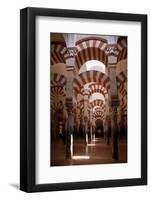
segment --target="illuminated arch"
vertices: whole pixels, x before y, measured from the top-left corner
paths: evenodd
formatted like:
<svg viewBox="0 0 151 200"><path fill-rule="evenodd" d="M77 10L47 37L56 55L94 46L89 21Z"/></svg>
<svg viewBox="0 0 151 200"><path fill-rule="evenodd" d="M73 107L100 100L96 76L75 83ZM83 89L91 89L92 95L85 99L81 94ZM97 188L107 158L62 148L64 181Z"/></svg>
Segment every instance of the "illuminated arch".
<svg viewBox="0 0 151 200"><path fill-rule="evenodd" d="M91 71L92 70L99 71L103 73L105 73L105 66L101 61L95 60L88 60L90 61L86 61L81 67L79 71L79 75L80 74L86 71Z"/></svg>

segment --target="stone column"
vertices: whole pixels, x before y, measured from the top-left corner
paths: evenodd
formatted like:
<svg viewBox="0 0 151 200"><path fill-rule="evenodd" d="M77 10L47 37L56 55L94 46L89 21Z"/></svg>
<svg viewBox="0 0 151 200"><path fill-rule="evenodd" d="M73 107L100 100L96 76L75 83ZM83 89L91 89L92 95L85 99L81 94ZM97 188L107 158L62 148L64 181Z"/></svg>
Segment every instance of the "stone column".
<svg viewBox="0 0 151 200"><path fill-rule="evenodd" d="M106 132L107 130L106 135L107 133L106 140L106 144L109 145L110 144L111 132L110 123L111 119L110 121L110 117L109 114L106 118L106 128L107 128Z"/></svg>
<svg viewBox="0 0 151 200"><path fill-rule="evenodd" d="M52 111L51 115L52 114L51 118L52 120L51 119L52 126L51 130L53 130L53 134L51 136L51 142L57 141L56 140L57 131L56 128L56 124L57 118L55 114L54 115L54 111Z"/></svg>
<svg viewBox="0 0 151 200"><path fill-rule="evenodd" d="M84 116L84 125L85 139L85 143L87 146L88 142L88 117L86 116Z"/></svg>
<svg viewBox="0 0 151 200"><path fill-rule="evenodd" d="M92 107L90 110L90 134L91 144L93 140L93 133L92 120Z"/></svg>
<svg viewBox="0 0 151 200"><path fill-rule="evenodd" d="M104 139L107 144L107 122L106 117L103 123L104 131Z"/></svg>
<svg viewBox="0 0 151 200"><path fill-rule="evenodd" d="M88 111L88 96L89 92L88 91L84 89L83 91L84 101L84 125L85 139L85 143L87 146L88 142L88 123L89 119L88 116L89 118Z"/></svg>
<svg viewBox="0 0 151 200"><path fill-rule="evenodd" d="M117 101L113 101L111 102L112 106L112 114L111 119L112 135L112 158L116 160L118 160L118 139L119 133L117 119L117 109L119 102Z"/></svg>
<svg viewBox="0 0 151 200"><path fill-rule="evenodd" d="M80 122L79 115L80 117L79 109L77 103L76 104L74 107L75 107L74 110L75 114L74 115L74 130L75 128L74 132L75 131L74 135L75 137L73 138L77 139L78 138L79 130Z"/></svg>
<svg viewBox="0 0 151 200"><path fill-rule="evenodd" d="M73 136L74 124L73 109L73 105L74 101L73 96L73 83L74 69L75 61L76 49L75 47L76 35L66 33L68 34L64 34L64 38L66 43L67 51L65 56L66 60L67 77L66 94L66 100L67 118L67 134L66 151L66 157L67 159L71 159L72 158L73 144Z"/></svg>
<svg viewBox="0 0 151 200"><path fill-rule="evenodd" d="M116 70L117 58L114 54L114 47L113 50L112 49L111 54L108 55L108 69L110 80L110 103L112 110L111 118L111 122L112 144L112 158L116 160L118 160L118 132L117 115L117 109L119 105L118 94L117 86L116 75Z"/></svg>
<svg viewBox="0 0 151 200"><path fill-rule="evenodd" d="M81 123L82 131L82 136L85 137L85 128L84 117L82 113Z"/></svg>
<svg viewBox="0 0 151 200"><path fill-rule="evenodd" d="M110 123L109 118L110 120L109 113L109 105L108 94L105 98L105 119L104 123L105 133L105 141L108 146L110 143L110 138L109 123Z"/></svg>
<svg viewBox="0 0 151 200"><path fill-rule="evenodd" d="M94 144L95 142L95 120L93 116L92 119L92 133L93 137L92 135L93 139Z"/></svg>
<svg viewBox="0 0 151 200"><path fill-rule="evenodd" d="M66 157L67 159L71 159L72 158L73 148L73 137L74 123L73 106L73 76L74 78L73 72L74 66L74 62L73 58L68 58L70 59L66 60L67 68L67 76L66 93L66 102L67 118L67 123L66 144Z"/></svg>
<svg viewBox="0 0 151 200"><path fill-rule="evenodd" d="M66 100L67 116L67 126L66 141L66 159L70 159L72 158L73 148L73 124L74 122L72 110L73 108L73 104L72 99L71 97L67 97Z"/></svg>

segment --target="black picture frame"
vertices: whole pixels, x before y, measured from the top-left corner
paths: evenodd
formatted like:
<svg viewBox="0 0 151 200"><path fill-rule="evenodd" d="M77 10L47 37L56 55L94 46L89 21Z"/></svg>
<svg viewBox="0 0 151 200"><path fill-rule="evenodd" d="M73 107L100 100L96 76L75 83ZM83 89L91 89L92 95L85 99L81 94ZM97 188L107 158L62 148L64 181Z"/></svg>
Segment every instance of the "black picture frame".
<svg viewBox="0 0 151 200"><path fill-rule="evenodd" d="M87 11L79 10L50 9L48 8L35 8L29 7L21 10L20 13L20 190L27 192L33 192L54 191L63 190L86 189L94 188L117 187L125 186L142 185L147 185L147 15L139 14L116 13ZM35 73L36 69L35 60L35 20L37 16L46 16L63 17L74 18L95 19L124 21L135 22L141 22L141 90L141 157L141 177L137 178L114 180L106 180L78 182L62 183L36 184L35 179L35 173L36 169L35 156L36 152L35 147L35 130L36 132L35 125L35 100L36 102L35 87L36 87L35 82L36 77Z"/></svg>

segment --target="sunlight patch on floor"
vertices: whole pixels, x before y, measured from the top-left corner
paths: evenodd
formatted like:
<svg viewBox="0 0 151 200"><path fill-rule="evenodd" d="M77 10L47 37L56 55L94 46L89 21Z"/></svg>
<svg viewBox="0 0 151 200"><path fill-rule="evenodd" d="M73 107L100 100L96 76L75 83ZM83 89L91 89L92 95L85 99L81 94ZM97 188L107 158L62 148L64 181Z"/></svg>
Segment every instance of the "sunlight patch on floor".
<svg viewBox="0 0 151 200"><path fill-rule="evenodd" d="M90 156L72 156L72 159L76 160L85 159L90 159Z"/></svg>

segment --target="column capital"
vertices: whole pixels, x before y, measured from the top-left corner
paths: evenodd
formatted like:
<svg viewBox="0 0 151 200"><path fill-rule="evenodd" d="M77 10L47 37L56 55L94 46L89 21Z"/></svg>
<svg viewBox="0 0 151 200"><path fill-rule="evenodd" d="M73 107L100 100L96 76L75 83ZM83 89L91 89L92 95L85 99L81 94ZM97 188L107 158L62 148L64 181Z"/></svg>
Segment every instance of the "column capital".
<svg viewBox="0 0 151 200"><path fill-rule="evenodd" d="M117 57L119 53L119 51L117 45L118 44L108 44L106 47L105 52L107 56L112 56L110 55L115 56Z"/></svg>
<svg viewBox="0 0 151 200"><path fill-rule="evenodd" d="M76 56L78 51L76 47L75 46L73 47L68 47L66 52L68 57L75 57Z"/></svg>

